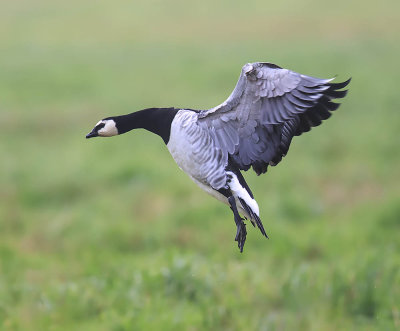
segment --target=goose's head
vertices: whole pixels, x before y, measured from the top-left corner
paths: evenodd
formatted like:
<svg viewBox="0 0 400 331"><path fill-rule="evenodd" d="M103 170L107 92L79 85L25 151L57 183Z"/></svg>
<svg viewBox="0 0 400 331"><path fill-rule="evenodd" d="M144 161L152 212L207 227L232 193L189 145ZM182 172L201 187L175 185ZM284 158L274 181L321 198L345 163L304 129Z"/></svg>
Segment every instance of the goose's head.
<svg viewBox="0 0 400 331"><path fill-rule="evenodd" d="M99 136L104 137L109 137L120 134L119 133L117 128L116 121L112 118L108 118L102 120L97 123L91 132L86 135L86 138L90 138Z"/></svg>

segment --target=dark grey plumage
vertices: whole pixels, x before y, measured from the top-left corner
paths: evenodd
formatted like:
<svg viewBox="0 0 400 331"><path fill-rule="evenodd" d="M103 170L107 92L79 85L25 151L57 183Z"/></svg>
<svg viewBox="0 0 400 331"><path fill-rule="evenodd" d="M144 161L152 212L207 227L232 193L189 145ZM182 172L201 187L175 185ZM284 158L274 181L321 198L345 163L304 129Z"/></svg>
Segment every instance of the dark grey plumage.
<svg viewBox="0 0 400 331"><path fill-rule="evenodd" d="M199 125L208 129L216 145L228 155L229 154L241 170L248 170L251 166L258 175L267 171L268 165L276 165L288 151L293 136L301 135L331 116L330 112L336 110L339 105L330 100L344 97L348 91L338 91L349 84L350 79L345 82L336 84L330 83L332 79L320 79L304 75L282 68L270 63L263 63L246 64L243 68L235 89L226 101L217 107L200 112L198 120Z"/></svg>

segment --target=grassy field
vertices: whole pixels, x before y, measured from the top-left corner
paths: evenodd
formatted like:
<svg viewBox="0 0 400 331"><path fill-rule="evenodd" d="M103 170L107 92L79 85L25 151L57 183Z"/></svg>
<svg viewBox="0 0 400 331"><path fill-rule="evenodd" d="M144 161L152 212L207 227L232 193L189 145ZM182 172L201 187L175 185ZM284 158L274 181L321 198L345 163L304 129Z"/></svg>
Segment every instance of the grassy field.
<svg viewBox="0 0 400 331"><path fill-rule="evenodd" d="M399 97L400 21L400 1L285 1L278 2L250 1L82 1L20 0L1 3L0 20L0 330L400 330L400 101ZM269 61L309 75L329 77L337 74L339 82L353 76L349 95L331 119L308 134L295 139L285 160L265 176L245 174L261 208L261 217L271 240L266 240L250 226L244 253L240 254L234 242L235 226L230 209L200 191L177 167L160 139L144 130L109 139L85 140L84 136L99 119L153 106L173 106L206 109L223 101L233 89L243 63L254 61Z"/></svg>

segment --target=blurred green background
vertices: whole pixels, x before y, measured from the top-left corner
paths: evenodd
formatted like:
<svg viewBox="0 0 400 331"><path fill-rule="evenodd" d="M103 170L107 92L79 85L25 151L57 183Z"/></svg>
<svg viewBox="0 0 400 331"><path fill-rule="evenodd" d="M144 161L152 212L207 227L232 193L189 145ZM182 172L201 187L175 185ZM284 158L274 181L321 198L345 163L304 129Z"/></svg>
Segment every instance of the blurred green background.
<svg viewBox="0 0 400 331"><path fill-rule="evenodd" d="M0 330L392 330L400 328L400 155L399 117L400 1L370 1L212 1L76 1L1 1L0 25ZM287 158L265 175L245 174L261 208L261 217L271 240L266 240L250 226L244 253L240 254L233 240L236 230L230 209L202 192L177 168L160 138L142 130L110 139L85 140L85 136L99 119L154 106L172 106L205 109L221 103L232 91L243 63L266 60L305 74L323 77L337 76L339 81L354 77L342 106L325 124L294 140Z"/></svg>

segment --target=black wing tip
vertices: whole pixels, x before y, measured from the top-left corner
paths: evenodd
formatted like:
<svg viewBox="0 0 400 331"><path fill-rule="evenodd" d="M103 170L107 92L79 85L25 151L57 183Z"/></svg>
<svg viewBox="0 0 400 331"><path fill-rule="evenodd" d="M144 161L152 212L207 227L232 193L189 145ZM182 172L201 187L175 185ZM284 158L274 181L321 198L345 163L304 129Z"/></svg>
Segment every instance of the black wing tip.
<svg viewBox="0 0 400 331"><path fill-rule="evenodd" d="M325 105L329 111L334 111L338 109L341 104L339 103L334 102L330 101L326 101L328 102L324 103L324 107Z"/></svg>
<svg viewBox="0 0 400 331"><path fill-rule="evenodd" d="M267 172L268 167L268 163L261 161L255 161L257 162L253 162L252 167L255 172L257 175L258 176Z"/></svg>
<svg viewBox="0 0 400 331"><path fill-rule="evenodd" d="M347 87L350 82L351 82L352 78L351 76L349 79L343 82L337 83L328 83L327 85L329 86L329 90L338 90Z"/></svg>
<svg viewBox="0 0 400 331"><path fill-rule="evenodd" d="M267 62L257 62L260 63L262 65L264 65L272 69L281 69L283 68L273 63Z"/></svg>
<svg viewBox="0 0 400 331"><path fill-rule="evenodd" d="M350 82L351 82L352 78L350 77L349 79L343 82L337 83L329 83L326 85L330 87L323 93L330 98L332 99L343 98L348 94L348 90L341 90L346 87L347 87Z"/></svg>
<svg viewBox="0 0 400 331"><path fill-rule="evenodd" d="M347 95L348 91L348 90L332 90L325 93L325 94L330 97L334 99L343 98Z"/></svg>

